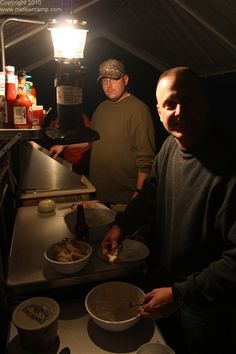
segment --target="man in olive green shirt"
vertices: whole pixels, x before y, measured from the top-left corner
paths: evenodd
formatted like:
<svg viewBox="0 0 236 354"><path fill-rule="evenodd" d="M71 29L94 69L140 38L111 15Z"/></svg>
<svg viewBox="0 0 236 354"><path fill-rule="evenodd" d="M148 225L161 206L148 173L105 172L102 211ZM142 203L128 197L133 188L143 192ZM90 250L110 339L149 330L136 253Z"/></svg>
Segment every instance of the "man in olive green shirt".
<svg viewBox="0 0 236 354"><path fill-rule="evenodd" d="M101 64L99 68L99 75L98 79L107 98L106 100L99 104L92 117L92 128L96 130L100 136L100 140L93 142L92 146L90 162L90 179L96 188L98 200L113 206L118 204L121 209L126 206L129 202L141 189L144 181L149 173L155 154L155 133L151 114L147 105L137 98L128 92L127 87L129 78L122 63L114 59L108 59Z"/></svg>

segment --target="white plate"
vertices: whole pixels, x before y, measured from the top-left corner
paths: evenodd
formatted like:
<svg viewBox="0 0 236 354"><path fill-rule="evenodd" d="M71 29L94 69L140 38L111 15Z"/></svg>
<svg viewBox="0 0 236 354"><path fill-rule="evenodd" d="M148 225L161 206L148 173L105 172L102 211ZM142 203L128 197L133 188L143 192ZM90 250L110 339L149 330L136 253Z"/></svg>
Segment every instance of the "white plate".
<svg viewBox="0 0 236 354"><path fill-rule="evenodd" d="M125 239L122 245L122 249L118 257L118 262L129 262L141 260L146 258L149 254L149 248L143 243L139 241L131 239ZM102 260L109 261L104 256L99 247L98 251L98 255Z"/></svg>

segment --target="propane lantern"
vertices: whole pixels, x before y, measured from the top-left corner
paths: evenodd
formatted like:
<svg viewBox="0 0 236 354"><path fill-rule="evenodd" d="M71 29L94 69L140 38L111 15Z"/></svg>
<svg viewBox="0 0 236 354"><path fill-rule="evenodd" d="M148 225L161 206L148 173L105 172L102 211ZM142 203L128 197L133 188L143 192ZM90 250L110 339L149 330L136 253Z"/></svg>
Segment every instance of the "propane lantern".
<svg viewBox="0 0 236 354"><path fill-rule="evenodd" d="M48 28L51 32L54 50L54 57L57 62L57 70L55 80L56 97L57 107L57 115L59 127L59 136L65 136L60 131L72 131L74 136L75 131L77 131L79 137L79 142L93 141L99 139L98 133L92 129L88 128L84 126L82 105L83 99L83 80L85 71L85 67L81 63L81 61L84 57L84 49L88 30L84 28L86 22L79 23L76 19L67 19L65 20L52 20Z"/></svg>
<svg viewBox="0 0 236 354"><path fill-rule="evenodd" d="M79 59L84 57L84 49L86 41L87 33L87 29L83 28L87 23L84 21L80 23L77 20L73 19L57 20L53 19L50 23L48 28L51 32L54 50L54 56L56 60L67 59Z"/></svg>

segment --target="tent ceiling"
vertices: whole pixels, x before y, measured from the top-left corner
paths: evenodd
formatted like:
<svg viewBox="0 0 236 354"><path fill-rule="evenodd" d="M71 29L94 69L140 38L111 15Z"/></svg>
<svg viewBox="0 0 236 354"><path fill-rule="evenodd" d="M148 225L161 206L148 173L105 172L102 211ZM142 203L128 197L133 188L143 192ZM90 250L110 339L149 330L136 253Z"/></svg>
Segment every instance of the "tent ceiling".
<svg viewBox="0 0 236 354"><path fill-rule="evenodd" d="M91 43L98 38L104 38L132 53L160 71L175 65L188 65L201 75L210 75L236 71L236 4L235 0L136 0L75 0L70 2L70 8L62 5L63 1L44 0L48 9L57 8L59 13L70 11L73 6L73 15L81 20L87 21L89 30L88 39ZM7 63L15 63L24 67L36 68L52 58L52 47L48 32L45 28L35 25L12 22L6 25L4 31L5 35L6 53ZM36 12L30 13L30 17L46 20L51 17L53 12L48 13ZM22 11L21 16L29 16L29 11ZM7 15L15 16L15 12ZM68 4L68 0L63 2Z"/></svg>

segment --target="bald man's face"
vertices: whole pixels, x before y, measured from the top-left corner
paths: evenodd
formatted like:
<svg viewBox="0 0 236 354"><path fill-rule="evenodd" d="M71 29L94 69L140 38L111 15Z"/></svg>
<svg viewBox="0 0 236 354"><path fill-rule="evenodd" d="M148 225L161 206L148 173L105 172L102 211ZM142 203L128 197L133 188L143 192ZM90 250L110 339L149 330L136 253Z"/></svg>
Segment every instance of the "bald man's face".
<svg viewBox="0 0 236 354"><path fill-rule="evenodd" d="M206 97L198 84L190 75L186 77L164 77L159 83L157 89L157 107L160 118L166 130L185 148L191 148L199 142L205 134L208 126Z"/></svg>

